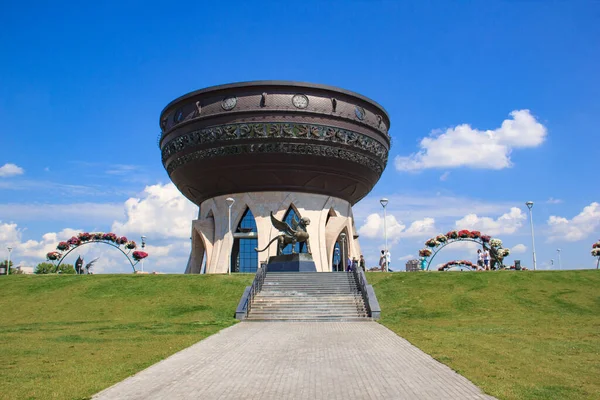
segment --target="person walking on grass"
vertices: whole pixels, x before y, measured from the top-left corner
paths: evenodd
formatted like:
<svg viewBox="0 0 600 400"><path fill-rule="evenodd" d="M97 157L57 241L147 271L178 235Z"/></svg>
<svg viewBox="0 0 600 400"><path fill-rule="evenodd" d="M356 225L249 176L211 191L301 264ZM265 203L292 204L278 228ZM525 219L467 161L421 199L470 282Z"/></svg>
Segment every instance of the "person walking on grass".
<svg viewBox="0 0 600 400"><path fill-rule="evenodd" d="M478 249L477 252L477 270L480 271L484 269L484 256L482 251L480 250L482 249Z"/></svg>
<svg viewBox="0 0 600 400"><path fill-rule="evenodd" d="M381 250L381 254L379 262L379 265L381 269L381 272L385 272L386 270L386 266L387 260L385 252L385 250Z"/></svg>
<svg viewBox="0 0 600 400"><path fill-rule="evenodd" d="M485 270L490 270L490 254L488 250L486 249L484 249L483 255L483 259L485 267Z"/></svg>

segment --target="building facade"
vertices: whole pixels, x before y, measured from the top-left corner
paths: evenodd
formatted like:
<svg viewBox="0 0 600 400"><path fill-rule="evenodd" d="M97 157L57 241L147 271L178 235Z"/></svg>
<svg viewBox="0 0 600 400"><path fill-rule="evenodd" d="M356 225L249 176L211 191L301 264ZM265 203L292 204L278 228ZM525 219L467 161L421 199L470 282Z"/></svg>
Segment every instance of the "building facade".
<svg viewBox="0 0 600 400"><path fill-rule="evenodd" d="M199 206L198 218L192 222L192 250L185 273L226 273L230 267L232 272L255 272L258 266L276 253L276 243L268 244L280 233L271 226L270 213L282 221L302 217L310 219L308 246L297 246L296 252L311 252L318 271L331 271L344 264L344 258L360 257L360 249L351 206L368 194L385 169L390 143L388 132L390 123L386 111L372 100L352 92L328 86L284 81L260 81L217 86L190 93L171 102L163 111L160 118L161 134L159 141L163 163L171 179L185 196ZM256 248L266 250L257 254ZM292 252L288 245L284 252Z"/></svg>

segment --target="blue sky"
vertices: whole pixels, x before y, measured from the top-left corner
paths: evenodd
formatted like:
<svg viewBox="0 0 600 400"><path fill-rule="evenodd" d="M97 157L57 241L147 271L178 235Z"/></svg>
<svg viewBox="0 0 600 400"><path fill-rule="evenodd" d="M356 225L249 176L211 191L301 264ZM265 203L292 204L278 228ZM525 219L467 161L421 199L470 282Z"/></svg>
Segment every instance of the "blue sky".
<svg viewBox="0 0 600 400"><path fill-rule="evenodd" d="M379 197L388 197L393 236L392 259L396 266L417 253L430 232L445 232L467 222L504 240L506 247L520 246L511 258L531 260L531 239L524 201L533 200L538 266L547 269L561 247L563 268L588 268L596 265L590 254L591 244L600 238L597 131L600 119L600 5L596 2L397 2L393 1L295 2L180 2L171 4L148 2L107 2L82 6L79 2L37 2L4 4L0 33L0 119L0 246L14 246L13 260L34 266L47 249L73 230L109 230L116 227L132 237L148 234L156 270L182 273L189 247L188 223L195 211L170 189L156 142L159 112L170 100L195 89L231 82L265 79L281 79L330 84L365 94L384 106L390 115L393 141L388 167L372 193L354 208L364 254L372 265L382 244L380 222L370 215L380 213ZM522 110L530 118L513 138L482 154L477 140L511 120L511 112ZM178 213L176 229L154 221L163 201ZM126 271L116 255L102 250L99 271ZM456 258L472 258L472 249L450 247L438 256L441 262ZM466 138L458 139L456 127L465 124ZM409 168L397 160L424 160ZM423 137L433 140L432 148L421 148ZM484 154L483 159L473 163L473 156ZM441 148L445 155L429 157Z"/></svg>

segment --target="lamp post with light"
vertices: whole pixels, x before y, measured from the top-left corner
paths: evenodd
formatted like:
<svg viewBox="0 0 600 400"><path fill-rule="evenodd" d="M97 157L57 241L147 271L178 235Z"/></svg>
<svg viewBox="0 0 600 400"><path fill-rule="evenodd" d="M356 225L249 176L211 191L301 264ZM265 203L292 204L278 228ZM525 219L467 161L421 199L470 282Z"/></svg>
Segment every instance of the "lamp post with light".
<svg viewBox="0 0 600 400"><path fill-rule="evenodd" d="M346 234L347 233L343 232L340 234L341 244L341 254L342 262L341 260L342 266L342 272L346 271L347 267L347 261L346 257L345 244Z"/></svg>
<svg viewBox="0 0 600 400"><path fill-rule="evenodd" d="M385 250L384 254L385 260L384 264L385 266L385 273L388 269L388 252L387 231L387 225L386 221L387 217L386 212L386 207L388 203L389 202L387 198L383 198L380 200L380 204L382 205L384 213L384 230Z"/></svg>
<svg viewBox="0 0 600 400"><path fill-rule="evenodd" d="M10 271L11 253L11 252L13 248L11 247L7 247L8 253L8 259L6 267L6 275L9 275Z"/></svg>
<svg viewBox="0 0 600 400"><path fill-rule="evenodd" d="M534 203L532 201L528 201L525 203L529 210L530 220L531 231L532 241L532 246L533 262L533 266L534 272L536 269L536 261L535 248L534 235L534 231L532 215L532 208Z"/></svg>
<svg viewBox="0 0 600 400"><path fill-rule="evenodd" d="M559 269L562 270L561 257L561 249L559 248L556 250L558 255L558 259Z"/></svg>
<svg viewBox="0 0 600 400"><path fill-rule="evenodd" d="M231 221L231 213L232 207L236 200L230 197L226 199L226 200L228 207L228 232L231 236L232 234ZM228 258L228 274L231 274L231 252ZM232 251L233 249L233 240L232 242Z"/></svg>
<svg viewBox="0 0 600 400"><path fill-rule="evenodd" d="M142 252L146 245L146 241L145 243L146 236L142 235L141 238L141 244ZM144 260L142 257L141 262L141 272L144 272Z"/></svg>

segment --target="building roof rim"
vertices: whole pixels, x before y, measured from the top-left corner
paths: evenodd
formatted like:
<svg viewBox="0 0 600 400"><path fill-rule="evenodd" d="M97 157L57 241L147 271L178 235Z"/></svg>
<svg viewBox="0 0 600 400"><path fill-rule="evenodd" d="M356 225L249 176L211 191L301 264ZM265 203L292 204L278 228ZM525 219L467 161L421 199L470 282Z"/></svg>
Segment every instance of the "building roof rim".
<svg viewBox="0 0 600 400"><path fill-rule="evenodd" d="M385 108L375 101L367 97L356 92L341 88L336 86L298 81L276 80L258 80L256 81L244 81L212 86L193 91L176 98L167 104L160 113L161 117L170 108L174 105L184 100L201 94L235 88L240 88L256 86L282 86L317 89L331 91L340 93L357 98L373 105L381 110L385 115L388 121L388 131L391 124L389 115Z"/></svg>

